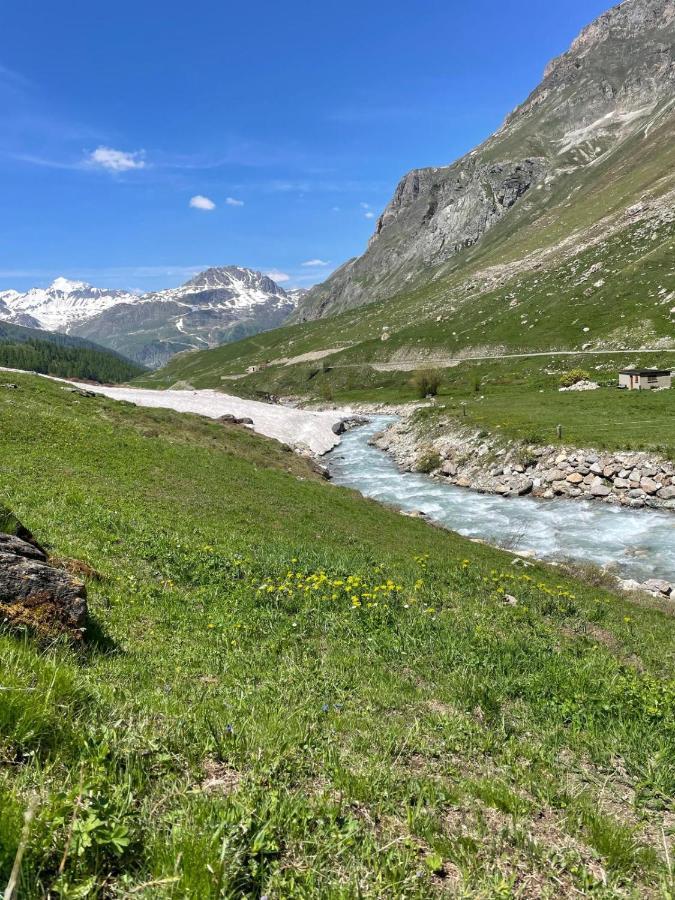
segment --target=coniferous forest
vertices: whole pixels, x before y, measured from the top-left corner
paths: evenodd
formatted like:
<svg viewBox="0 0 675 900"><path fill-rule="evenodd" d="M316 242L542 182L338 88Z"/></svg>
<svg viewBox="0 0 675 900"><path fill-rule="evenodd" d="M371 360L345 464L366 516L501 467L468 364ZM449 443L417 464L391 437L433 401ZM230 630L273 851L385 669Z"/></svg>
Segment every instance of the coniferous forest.
<svg viewBox="0 0 675 900"><path fill-rule="evenodd" d="M128 381L144 371L142 367L113 352L86 341L65 335L41 332L28 328L0 323L0 366L38 372L59 377L84 379L104 383L116 383Z"/></svg>

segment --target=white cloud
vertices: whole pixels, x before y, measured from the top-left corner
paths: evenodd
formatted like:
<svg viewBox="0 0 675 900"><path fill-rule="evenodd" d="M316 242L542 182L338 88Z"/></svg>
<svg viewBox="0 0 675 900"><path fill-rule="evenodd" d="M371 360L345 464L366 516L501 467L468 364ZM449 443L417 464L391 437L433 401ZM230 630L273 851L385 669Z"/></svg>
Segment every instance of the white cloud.
<svg viewBox="0 0 675 900"><path fill-rule="evenodd" d="M326 266L330 264L330 262L318 258L314 258L306 261L301 264L304 267L321 267Z"/></svg>
<svg viewBox="0 0 675 900"><path fill-rule="evenodd" d="M371 219L375 218L375 213L371 211L369 211L365 213L365 218L367 219Z"/></svg>
<svg viewBox="0 0 675 900"><path fill-rule="evenodd" d="M290 275L282 271L274 269L265 273L267 276L279 284L287 282L290 280Z"/></svg>
<svg viewBox="0 0 675 900"><path fill-rule="evenodd" d="M88 156L87 162L92 165L97 166L112 172L122 172L137 169L142 169L146 167L146 163L143 157L143 151L130 153L103 146L100 146Z"/></svg>
<svg viewBox="0 0 675 900"><path fill-rule="evenodd" d="M245 206L244 201L231 197L227 197L225 203L230 206L237 207L241 207Z"/></svg>
<svg viewBox="0 0 675 900"><path fill-rule="evenodd" d="M189 207L205 211L210 211L216 208L216 204L211 199L202 195L194 195L189 202Z"/></svg>
<svg viewBox="0 0 675 900"><path fill-rule="evenodd" d="M18 72L5 66L0 63L0 78L4 81L11 82L22 87L30 87L30 82L26 77Z"/></svg>
<svg viewBox="0 0 675 900"><path fill-rule="evenodd" d="M366 210L370 209L370 204L369 204L365 202L361 202L360 204L361 208L366 209Z"/></svg>

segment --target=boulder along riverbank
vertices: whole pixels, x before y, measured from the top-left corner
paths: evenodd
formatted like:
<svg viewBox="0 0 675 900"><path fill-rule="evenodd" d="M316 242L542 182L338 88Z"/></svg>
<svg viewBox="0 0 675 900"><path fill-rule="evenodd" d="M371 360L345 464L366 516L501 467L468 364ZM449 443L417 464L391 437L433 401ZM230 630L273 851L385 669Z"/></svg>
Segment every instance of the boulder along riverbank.
<svg viewBox="0 0 675 900"><path fill-rule="evenodd" d="M406 416L372 438L373 445L390 453L404 471L427 472L432 477L478 492L498 494L507 497L531 495L547 500L557 498L593 500L638 509L643 507L675 511L675 463L650 453L627 451L602 451L590 448L527 445L505 442L504 438L471 429L444 425L441 432L431 434Z"/></svg>

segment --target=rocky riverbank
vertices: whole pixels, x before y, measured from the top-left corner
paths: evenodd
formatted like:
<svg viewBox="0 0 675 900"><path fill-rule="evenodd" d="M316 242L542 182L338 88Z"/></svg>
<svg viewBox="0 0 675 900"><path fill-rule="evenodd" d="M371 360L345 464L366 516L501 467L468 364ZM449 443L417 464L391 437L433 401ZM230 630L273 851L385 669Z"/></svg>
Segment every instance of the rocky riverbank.
<svg viewBox="0 0 675 900"><path fill-rule="evenodd" d="M501 439L468 429L443 427L442 433L431 435L416 427L410 419L403 419L373 438L374 445L391 453L403 470L428 472L431 476L471 490L508 496L531 495L545 499L562 498L591 500L637 508L647 507L675 511L675 464L649 453L622 451L603 451L555 446L538 446L506 444Z"/></svg>

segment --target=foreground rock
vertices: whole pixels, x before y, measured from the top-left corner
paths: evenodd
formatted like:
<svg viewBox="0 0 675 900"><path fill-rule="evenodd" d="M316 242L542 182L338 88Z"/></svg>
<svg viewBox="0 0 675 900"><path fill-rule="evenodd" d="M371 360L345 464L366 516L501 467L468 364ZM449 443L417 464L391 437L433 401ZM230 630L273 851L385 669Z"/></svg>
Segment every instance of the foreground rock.
<svg viewBox="0 0 675 900"><path fill-rule="evenodd" d="M646 507L675 511L675 463L648 453L623 451L601 452L596 450L514 444L505 444L503 439L441 421L433 435L426 434L416 428L411 420L401 420L373 438L374 445L391 453L402 468L412 471L424 471L447 482L481 492L512 496L532 495L546 499L557 497L585 499L638 508Z"/></svg>
<svg viewBox="0 0 675 900"><path fill-rule="evenodd" d="M45 552L39 547L13 534L0 533L0 620L14 627L19 626L27 627L41 638L53 638L65 634L75 640L81 640L85 627L87 614L86 587L66 572L49 564Z"/></svg>

